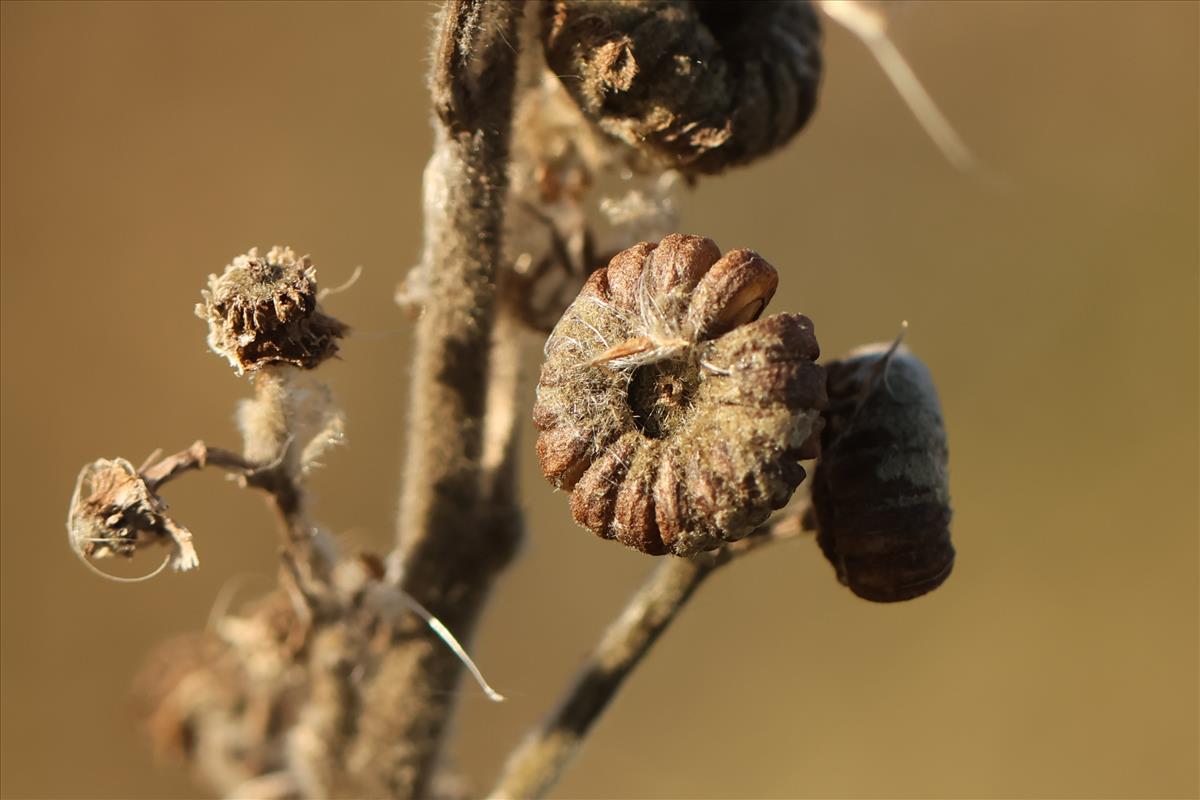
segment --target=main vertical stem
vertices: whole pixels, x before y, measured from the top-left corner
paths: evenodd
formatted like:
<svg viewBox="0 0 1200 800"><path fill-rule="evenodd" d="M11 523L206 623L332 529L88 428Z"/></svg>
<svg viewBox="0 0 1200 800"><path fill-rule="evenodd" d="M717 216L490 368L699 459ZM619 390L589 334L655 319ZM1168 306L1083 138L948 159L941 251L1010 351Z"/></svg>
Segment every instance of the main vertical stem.
<svg viewBox="0 0 1200 800"><path fill-rule="evenodd" d="M500 259L514 80L519 3L454 0L445 7L434 60L432 92L437 115L435 150L425 173L426 238L423 268L427 293L417 331L408 442L393 577L449 625L468 625L474 613L462 614L462 598L475 591L477 582L506 562L511 546L501 548L480 528L484 421L492 335L496 313L495 283Z"/></svg>
<svg viewBox="0 0 1200 800"><path fill-rule="evenodd" d="M435 149L425 174L426 240L422 270L427 291L418 327L405 467L395 550L388 575L436 615L461 639L467 639L495 577L513 556L519 527L489 525L482 456L489 356L496 313L495 282L499 265L521 3L514 0L451 0L443 7L436 36L431 85L435 111ZM364 789L380 795L404 798L427 795L461 672L457 658L415 619L382 659L365 692L363 718L346 766L366 779Z"/></svg>

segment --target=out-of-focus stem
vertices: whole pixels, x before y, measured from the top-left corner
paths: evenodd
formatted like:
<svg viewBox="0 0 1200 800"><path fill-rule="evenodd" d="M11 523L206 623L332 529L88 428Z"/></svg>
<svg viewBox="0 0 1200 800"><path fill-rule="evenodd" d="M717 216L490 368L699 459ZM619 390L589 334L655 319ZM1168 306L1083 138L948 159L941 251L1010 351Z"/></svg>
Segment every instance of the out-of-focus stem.
<svg viewBox="0 0 1200 800"><path fill-rule="evenodd" d="M756 548L800 534L799 515L790 514L777 523L717 551L688 559L669 557L664 559L607 630L553 712L530 733L510 756L490 796L494 800L522 800L546 796L581 747L588 732L644 656L707 577L718 568Z"/></svg>

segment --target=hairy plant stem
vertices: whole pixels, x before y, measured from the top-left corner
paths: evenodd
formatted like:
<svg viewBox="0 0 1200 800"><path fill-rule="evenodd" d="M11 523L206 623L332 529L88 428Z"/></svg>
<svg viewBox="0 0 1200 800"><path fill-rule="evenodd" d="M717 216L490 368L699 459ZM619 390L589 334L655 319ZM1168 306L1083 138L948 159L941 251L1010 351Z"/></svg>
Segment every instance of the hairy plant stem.
<svg viewBox="0 0 1200 800"><path fill-rule="evenodd" d="M493 338L484 429L482 458L484 494L488 516L489 537L519 544L524 524L518 497L517 450L520 421L525 415L521 401L523 381L522 366L522 349L526 339L524 327L509 310L501 309L497 316Z"/></svg>
<svg viewBox="0 0 1200 800"><path fill-rule="evenodd" d="M800 535L800 512L788 515L735 543L692 558L666 557L629 601L619 617L612 623L554 710L541 724L529 733L507 760L501 775L489 796L494 800L522 800L547 796L580 748L589 731L638 664L698 588L718 568L747 553L771 543Z"/></svg>
<svg viewBox="0 0 1200 800"><path fill-rule="evenodd" d="M335 547L326 534L320 533L306 516L301 448L295 441L304 402L301 390L295 385L301 370L291 365L273 365L262 369L253 375L255 398L243 402L238 411L244 439L243 447L247 460L264 465L244 477L245 483L268 492L275 510L286 553L283 578L290 570L300 592L313 612L317 612L320 598L328 593Z"/></svg>
<svg viewBox="0 0 1200 800"><path fill-rule="evenodd" d="M291 473L284 466L281 457L265 463L223 448L209 446L200 439L186 449L161 459L156 454L138 471L151 490L156 491L164 485L188 472L214 466L236 474L244 486L264 491L268 496L270 504L275 511L284 541L290 546L304 541L301 509L302 489ZM258 452L251 448L247 448L248 452Z"/></svg>
<svg viewBox="0 0 1200 800"><path fill-rule="evenodd" d="M425 174L425 245L422 268L426 293L418 326L405 465L395 552L389 561L389 577L440 618L460 639L467 640L495 576L509 562L517 545L519 527L489 525L482 462L489 359L495 316L495 283L500 259L518 30L523 3L451 0L442 9L434 44L431 88L436 114L434 152ZM358 735L348 754L348 770L361 770L365 790L374 796L411 797L427 794L461 672L459 661L418 619L403 627L365 689Z"/></svg>

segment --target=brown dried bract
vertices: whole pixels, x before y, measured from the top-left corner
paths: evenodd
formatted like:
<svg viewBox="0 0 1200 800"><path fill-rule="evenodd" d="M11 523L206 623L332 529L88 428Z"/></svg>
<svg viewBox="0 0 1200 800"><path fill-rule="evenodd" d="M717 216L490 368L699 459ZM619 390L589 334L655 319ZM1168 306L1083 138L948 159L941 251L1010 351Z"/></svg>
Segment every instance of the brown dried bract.
<svg viewBox="0 0 1200 800"><path fill-rule="evenodd" d="M68 515L67 526L71 546L80 557L91 558L113 555L132 557L137 550L150 544L169 543L175 551L170 561L175 569L184 571L197 567L198 561L190 532L173 521L166 513L167 505L152 489L127 459L118 458L113 460L99 459L83 468L78 476Z"/></svg>
<svg viewBox="0 0 1200 800"><path fill-rule="evenodd" d="M804 126L814 110L821 71L820 28L817 15L809 2L767 2L630 0L594 2L559 0L547 4L542 34L547 61L585 113L607 133L673 167L709 174L752 160L784 144Z"/></svg>
<svg viewBox="0 0 1200 800"><path fill-rule="evenodd" d="M786 502L805 475L799 460L814 457L825 399L825 380L811 320L792 313L757 319L774 291L778 275L768 263L750 250L733 250L722 256L712 240L674 233L657 244L641 243L624 251L592 276L547 340L533 419L541 432L536 447L543 472L554 486L572 491L571 510L577 522L603 538L613 538L649 554L691 555L746 536Z"/></svg>
<svg viewBox="0 0 1200 800"><path fill-rule="evenodd" d="M813 519L821 549L837 571L839 580L859 596L878 603L911 599L937 588L951 573L955 556L949 529L948 449L940 404L928 368L905 348L879 344L860 348L844 359L827 364L830 405L822 438L822 454L817 463L812 483Z"/></svg>
<svg viewBox="0 0 1200 800"><path fill-rule="evenodd" d="M297 257L290 248L274 247L262 258L256 248L234 259L220 276L210 274L208 290L202 292L205 301L196 306L196 315L209 324L208 344L213 351L225 357L239 374L275 364L290 364L310 370L338 352L338 341L348 330L347 326L322 311L318 304L316 272L308 256Z"/></svg>

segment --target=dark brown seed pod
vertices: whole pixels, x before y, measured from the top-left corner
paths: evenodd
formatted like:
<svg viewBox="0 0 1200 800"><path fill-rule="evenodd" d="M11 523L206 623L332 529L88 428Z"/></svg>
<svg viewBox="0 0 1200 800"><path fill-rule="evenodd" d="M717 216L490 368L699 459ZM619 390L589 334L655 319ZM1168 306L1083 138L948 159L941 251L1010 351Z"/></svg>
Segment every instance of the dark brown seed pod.
<svg viewBox="0 0 1200 800"><path fill-rule="evenodd" d="M297 257L289 247L273 247L265 257L260 257L256 248L234 259L220 276L210 274L208 290L202 292L205 301L196 306L196 315L209 324L208 344L214 352L225 357L239 374L271 365L287 364L310 370L338 352L338 340L346 334L348 327L319 308L315 268L307 256Z"/></svg>
<svg viewBox="0 0 1200 800"><path fill-rule="evenodd" d="M591 2L556 0L546 6L542 35L547 62L586 115L604 131L664 164L690 172L711 173L748 162L784 144L804 126L814 110L821 71L820 28L816 13L809 2L736 2L732 0L634 0Z"/></svg>
<svg viewBox="0 0 1200 800"><path fill-rule="evenodd" d="M776 288L776 270L751 250L733 250L723 256L712 240L674 233L657 244L641 243L620 253L591 277L548 338L534 412L539 460L546 478L557 487L571 491L571 509L576 522L599 535L651 554L691 555L746 536L788 501L805 474L798 461L814 456L825 399L825 380L811 320L793 313L757 319Z"/></svg>
<svg viewBox="0 0 1200 800"><path fill-rule="evenodd" d="M843 359L827 364L829 404L820 455L812 481L812 519L822 551L836 569L839 580L860 597L880 603L913 599L938 587L950 575L955 556L949 533L948 451L940 404L928 368L905 348L885 343L860 348Z"/></svg>

